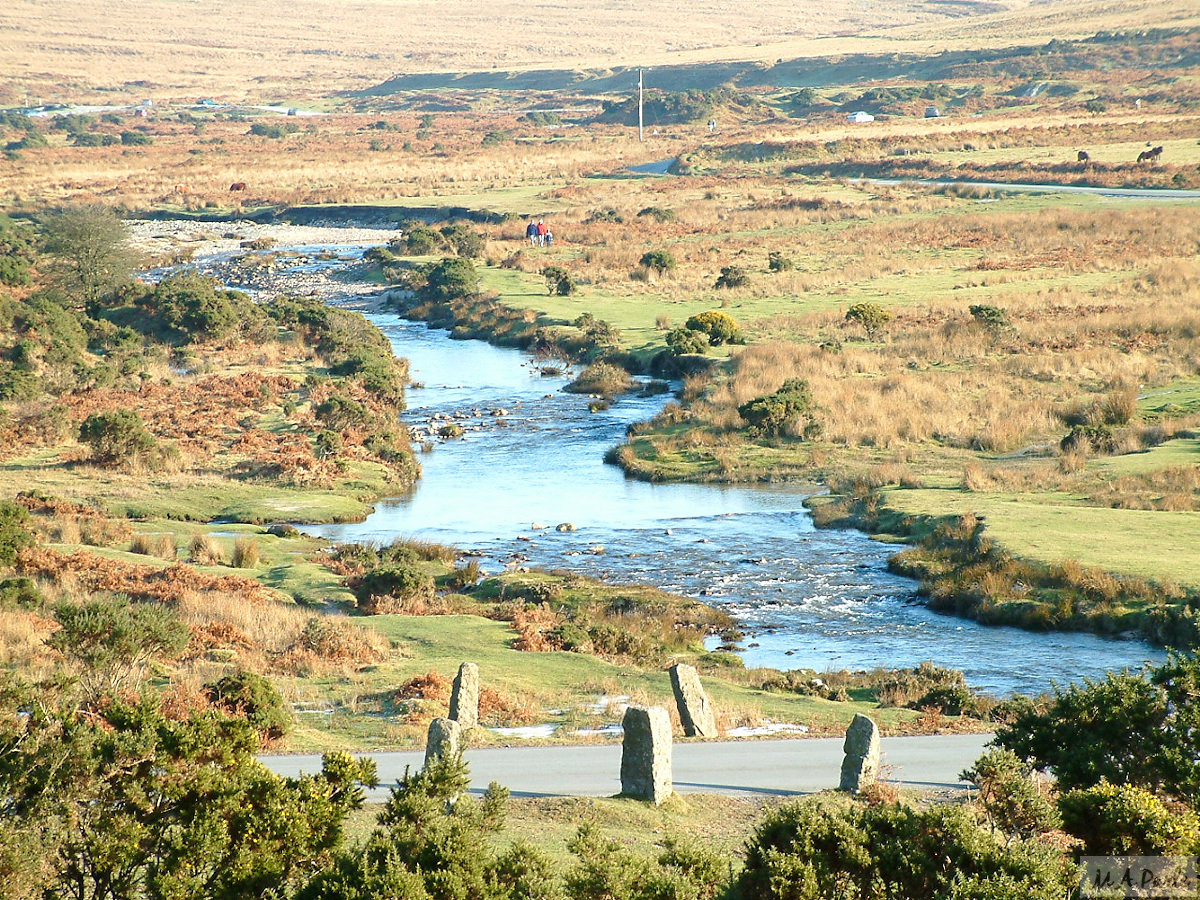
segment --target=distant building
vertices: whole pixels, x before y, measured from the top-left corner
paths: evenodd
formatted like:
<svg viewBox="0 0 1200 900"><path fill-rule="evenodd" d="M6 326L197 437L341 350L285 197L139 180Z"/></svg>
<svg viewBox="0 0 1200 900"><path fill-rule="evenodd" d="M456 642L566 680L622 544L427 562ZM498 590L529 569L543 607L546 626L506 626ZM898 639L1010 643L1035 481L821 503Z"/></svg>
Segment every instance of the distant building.
<svg viewBox="0 0 1200 900"><path fill-rule="evenodd" d="M847 122L857 124L866 123L874 121L874 116L864 111L857 111L849 114L847 117Z"/></svg>
<svg viewBox="0 0 1200 900"><path fill-rule="evenodd" d="M937 106L927 106L924 111L924 118L937 118L942 116Z"/></svg>

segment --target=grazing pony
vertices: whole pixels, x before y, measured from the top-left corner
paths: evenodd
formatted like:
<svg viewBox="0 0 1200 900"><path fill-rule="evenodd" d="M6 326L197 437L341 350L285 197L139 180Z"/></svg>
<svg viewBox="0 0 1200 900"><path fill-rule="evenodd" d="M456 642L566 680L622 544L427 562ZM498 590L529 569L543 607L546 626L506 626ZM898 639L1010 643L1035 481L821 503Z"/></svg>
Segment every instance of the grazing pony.
<svg viewBox="0 0 1200 900"><path fill-rule="evenodd" d="M1090 161L1090 156L1086 150L1079 150L1077 156L1077 161L1086 163Z"/></svg>
<svg viewBox="0 0 1200 900"><path fill-rule="evenodd" d="M246 190L247 186L245 182L237 182L232 184L229 189L232 192L241 192Z"/></svg>
<svg viewBox="0 0 1200 900"><path fill-rule="evenodd" d="M1142 151L1137 158L1137 162L1140 163L1146 161L1156 162L1163 152L1164 147L1160 145L1149 150Z"/></svg>

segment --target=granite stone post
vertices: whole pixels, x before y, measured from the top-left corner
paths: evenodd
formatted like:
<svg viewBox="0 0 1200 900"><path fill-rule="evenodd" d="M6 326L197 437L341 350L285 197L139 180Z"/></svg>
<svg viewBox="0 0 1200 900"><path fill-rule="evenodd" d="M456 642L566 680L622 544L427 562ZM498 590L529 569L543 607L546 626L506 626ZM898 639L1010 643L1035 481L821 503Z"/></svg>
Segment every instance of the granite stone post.
<svg viewBox="0 0 1200 900"><path fill-rule="evenodd" d="M424 766L427 767L436 760L445 756L457 754L460 750L462 729L458 722L447 718L436 718L430 722L427 738Z"/></svg>
<svg viewBox="0 0 1200 900"><path fill-rule="evenodd" d="M449 718L456 721L465 730L475 727L478 723L479 693L479 671L477 663L464 662L460 666L453 683L449 709Z"/></svg>
<svg viewBox="0 0 1200 900"><path fill-rule="evenodd" d="M622 795L659 804L672 794L672 737L669 713L665 708L629 706L626 711L623 720L624 737L622 746L621 779Z"/></svg>
<svg viewBox="0 0 1200 900"><path fill-rule="evenodd" d="M708 696L702 687L696 668L687 664L677 663L669 668L671 683L684 734L690 737L704 737L713 738L719 736L715 711Z"/></svg>
<svg viewBox="0 0 1200 900"><path fill-rule="evenodd" d="M879 773L881 754L879 728L873 720L861 714L857 714L847 730L844 745L844 758L841 770L840 790L856 793L877 782Z"/></svg>

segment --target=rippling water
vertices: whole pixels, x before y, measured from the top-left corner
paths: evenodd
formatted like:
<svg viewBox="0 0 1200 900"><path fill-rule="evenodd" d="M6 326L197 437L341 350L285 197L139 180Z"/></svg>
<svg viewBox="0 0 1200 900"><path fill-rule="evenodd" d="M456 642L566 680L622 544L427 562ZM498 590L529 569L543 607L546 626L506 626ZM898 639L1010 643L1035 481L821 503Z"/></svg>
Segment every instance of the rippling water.
<svg viewBox="0 0 1200 900"><path fill-rule="evenodd" d="M1079 677L1163 658L1162 653L1139 641L1116 641L1085 634L1044 634L990 627L928 611L915 595L915 583L885 570L890 549L856 532L816 530L802 504L804 494L785 486L654 485L625 479L620 470L602 463L603 451L622 440L627 424L651 417L664 398L625 397L604 412L589 414L585 397L560 393L564 378L544 378L520 353L472 341L452 341L446 333L382 313L370 316L411 363L413 378L425 385L409 392L408 424L422 428L437 414L455 416L468 431L464 440L441 443L422 457L424 478L409 496L386 501L363 523L306 528L335 540L389 540L398 535L415 536L479 551L488 572L519 564L569 568L612 581L643 582L723 606L742 623L747 635L743 655L747 665L813 669L912 666L926 659L963 670L972 685L994 693L1037 692ZM575 532L556 532L559 523L573 523Z"/></svg>

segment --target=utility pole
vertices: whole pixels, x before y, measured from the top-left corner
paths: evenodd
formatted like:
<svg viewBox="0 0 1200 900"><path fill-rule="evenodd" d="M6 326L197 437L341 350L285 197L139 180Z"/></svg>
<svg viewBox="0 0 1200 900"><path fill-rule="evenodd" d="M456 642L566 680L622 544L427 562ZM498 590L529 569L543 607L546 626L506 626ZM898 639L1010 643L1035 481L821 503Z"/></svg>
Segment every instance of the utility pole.
<svg viewBox="0 0 1200 900"><path fill-rule="evenodd" d="M644 142L643 117L643 82L642 71L639 67L638 98L638 124L639 142Z"/></svg>

